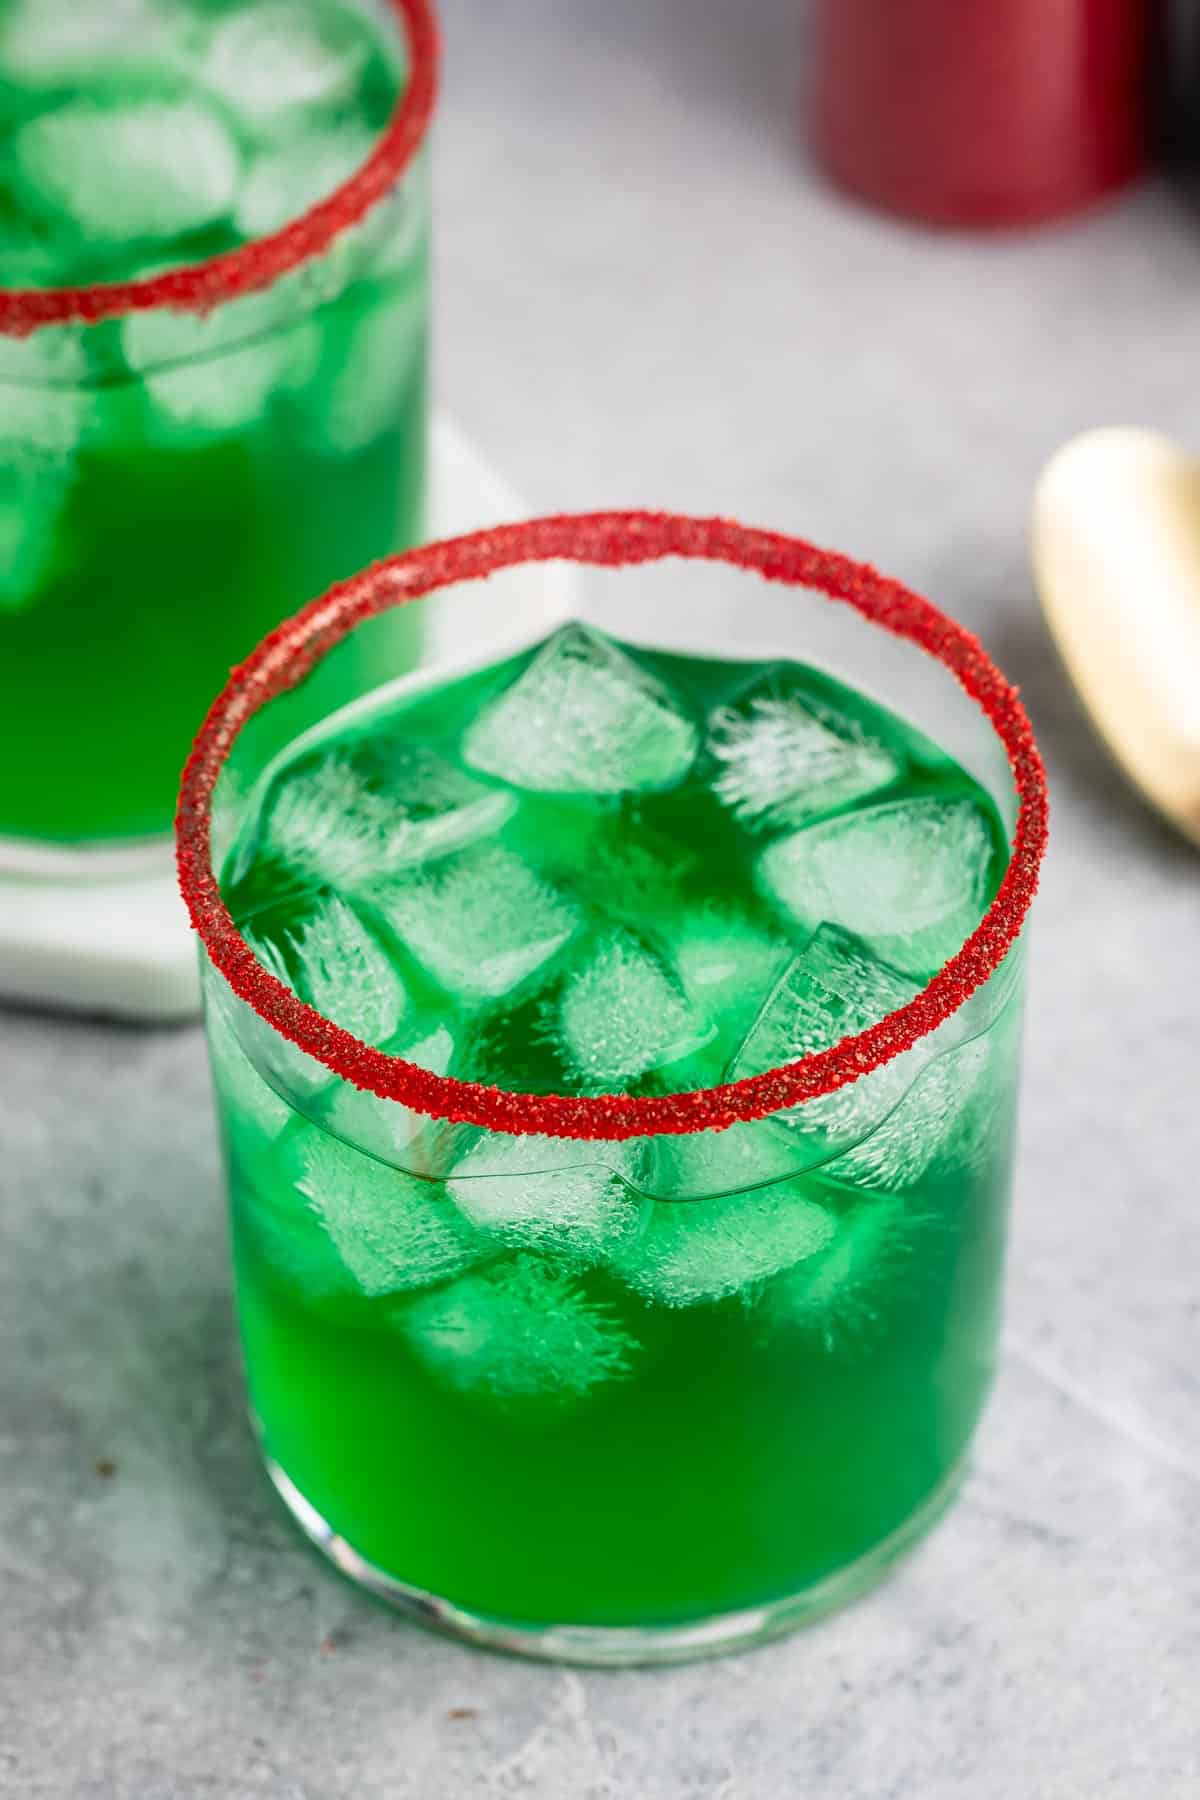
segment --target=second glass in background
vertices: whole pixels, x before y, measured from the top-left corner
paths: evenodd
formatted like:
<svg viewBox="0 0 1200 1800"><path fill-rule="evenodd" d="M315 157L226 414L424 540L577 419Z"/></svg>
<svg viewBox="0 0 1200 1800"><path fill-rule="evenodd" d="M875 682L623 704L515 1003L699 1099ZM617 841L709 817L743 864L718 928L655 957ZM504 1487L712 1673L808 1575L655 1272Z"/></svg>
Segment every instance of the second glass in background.
<svg viewBox="0 0 1200 1800"><path fill-rule="evenodd" d="M109 848L166 834L187 739L221 675L305 595L422 535L427 414L428 170L420 145L432 93L432 27L423 0L374 7L194 6L161 16L192 21L183 86L154 37L144 44L130 27L72 32L67 9L43 45L31 4L7 14L0 36L11 149L0 206L0 278L9 288L40 287L104 267L103 233L115 238L104 280L161 275L161 295L149 309L119 305L106 287L89 289L80 314L22 336L23 313L0 305L0 545L0 698L10 746L0 764L0 864L56 870L63 850ZM88 134L100 128L110 164L144 172L184 133L221 217L183 231L158 262L117 241L122 197L87 182ZM229 279L220 264L254 257L263 240L333 192L372 154L402 88L413 142L392 154L381 195L356 222L316 224L264 287L248 261ZM416 661L414 625L391 620L323 669L311 701L314 716ZM30 182L50 193L63 146L79 142L79 154L49 246L15 223ZM201 155L197 121L225 121ZM215 145L231 146L237 169L214 166ZM210 306L204 283L210 269L220 298ZM181 264L187 305L173 306Z"/></svg>

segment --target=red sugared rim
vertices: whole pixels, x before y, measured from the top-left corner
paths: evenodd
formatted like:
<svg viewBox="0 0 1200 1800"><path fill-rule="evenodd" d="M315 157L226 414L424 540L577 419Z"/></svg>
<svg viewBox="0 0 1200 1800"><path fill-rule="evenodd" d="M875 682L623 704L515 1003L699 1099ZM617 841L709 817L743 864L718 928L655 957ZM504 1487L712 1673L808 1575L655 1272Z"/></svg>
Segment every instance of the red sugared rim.
<svg viewBox="0 0 1200 1800"><path fill-rule="evenodd" d="M405 87L388 126L365 162L335 192L277 231L207 260L134 281L47 289L0 289L0 334L22 337L44 326L97 321L161 307L200 312L266 286L327 250L340 233L354 225L392 188L420 148L433 110L437 88L439 37L431 0L387 0L402 22L408 45L410 66Z"/></svg>
<svg viewBox="0 0 1200 1800"><path fill-rule="evenodd" d="M1020 698L974 636L915 593L870 567L798 539L720 519L632 511L549 517L452 538L392 558L337 586L277 628L234 673L208 713L184 770L177 819L177 865L184 899L213 964L264 1021L343 1080L424 1113L513 1134L604 1140L728 1127L829 1093L901 1054L952 1014L994 971L1018 936L1035 892L1047 834L1046 775ZM277 695L297 685L328 650L365 619L443 588L524 563L561 560L606 567L630 566L669 557L720 561L777 582L817 590L940 660L992 724L1008 755L1020 804L1009 866L987 915L961 949L912 1001L874 1025L828 1049L733 1084L663 1096L565 1096L514 1092L435 1075L402 1058L368 1046L309 1006L257 961L226 910L211 863L211 800L219 772L245 722Z"/></svg>

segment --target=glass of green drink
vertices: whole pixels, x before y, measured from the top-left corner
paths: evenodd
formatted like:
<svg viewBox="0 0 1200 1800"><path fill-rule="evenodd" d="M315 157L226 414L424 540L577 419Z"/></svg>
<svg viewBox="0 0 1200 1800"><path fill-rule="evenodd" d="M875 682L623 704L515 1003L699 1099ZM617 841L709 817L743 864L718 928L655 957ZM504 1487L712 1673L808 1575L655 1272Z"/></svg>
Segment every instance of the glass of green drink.
<svg viewBox="0 0 1200 1800"><path fill-rule="evenodd" d="M0 698L12 745L0 772L0 870L77 874L144 864L148 845L168 843L174 795L195 718L235 660L315 590L421 537L425 450L428 218L424 139L434 97L436 44L427 0L126 0L95 8L64 0L9 0L0 11ZM394 618L332 658L310 693L313 717L416 661L413 622Z"/></svg>
<svg viewBox="0 0 1200 1800"><path fill-rule="evenodd" d="M276 632L233 677L208 715L185 774L177 832L182 889L203 942L210 1051L229 1180L238 1308L253 1415L273 1482L300 1525L344 1572L415 1617L495 1647L586 1662L659 1662L746 1645L809 1619L863 1590L935 1520L955 1492L996 1359L1019 1053L1024 926L1045 841L1042 767L1017 695L968 633L896 582L798 540L713 520L612 513L537 521L415 550L335 589ZM405 602L490 592L480 578L557 558L590 566L578 614L548 636L390 684L297 738L224 796L225 770L262 719L301 695L330 647Z"/></svg>

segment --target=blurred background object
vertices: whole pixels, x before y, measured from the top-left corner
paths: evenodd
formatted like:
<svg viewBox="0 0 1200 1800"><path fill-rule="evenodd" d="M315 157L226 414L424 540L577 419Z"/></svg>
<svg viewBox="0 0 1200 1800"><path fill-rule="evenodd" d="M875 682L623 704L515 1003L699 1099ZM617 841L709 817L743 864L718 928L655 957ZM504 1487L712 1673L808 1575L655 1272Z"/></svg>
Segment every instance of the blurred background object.
<svg viewBox="0 0 1200 1800"><path fill-rule="evenodd" d="M1195 168L1200 164L1200 0L1167 0L1162 37L1162 76L1158 96L1163 116L1162 143L1170 162L1180 169Z"/></svg>
<svg viewBox="0 0 1200 1800"><path fill-rule="evenodd" d="M1200 464L1164 435L1137 427L1087 431L1060 449L1045 470L1036 490L1033 513L1033 562L1043 608L1067 670L1094 723L1117 762L1154 808L1186 835L1200 844Z"/></svg>
<svg viewBox="0 0 1200 1800"><path fill-rule="evenodd" d="M813 127L818 155L835 181L879 208L940 226L987 227L1031 225L1084 208L1126 184L1145 167L1150 139L1151 70L1159 38L1160 0L900 0L814 0Z"/></svg>

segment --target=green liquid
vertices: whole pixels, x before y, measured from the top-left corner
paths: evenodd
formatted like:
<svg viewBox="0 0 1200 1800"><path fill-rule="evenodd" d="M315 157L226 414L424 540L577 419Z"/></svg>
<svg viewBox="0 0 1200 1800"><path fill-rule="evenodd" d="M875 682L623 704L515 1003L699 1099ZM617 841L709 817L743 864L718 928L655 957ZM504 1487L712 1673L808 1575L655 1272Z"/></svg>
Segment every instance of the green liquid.
<svg viewBox="0 0 1200 1800"><path fill-rule="evenodd" d="M529 1234L519 1173L496 1185L502 1218L482 1226L462 1181L461 1144L435 1133L393 1161L432 1177L395 1191L397 1209L418 1201L438 1230L466 1231L463 1266L408 1283L413 1270L385 1271L397 1241L370 1211L387 1171L343 1147L314 1189L312 1151L338 1123L336 1084L294 1092L292 1111L258 1078L215 1012L212 1051L229 1168L239 1311L250 1394L266 1450L326 1522L379 1570L479 1613L536 1624L673 1626L802 1594L886 1543L953 1477L985 1401L994 1363L1011 1152L1019 1005L1014 997L985 1016L982 1034L948 1052L943 1097L932 1105L927 1070L888 1123L848 1150L806 1136L793 1173L734 1198L666 1178L643 1160L604 1215L621 1245L561 1225L575 1201L550 1183L536 1204L552 1235ZM352 904L400 975L410 1006L394 1049L444 1028L455 1044L450 1073L544 1091L569 1090L580 1053L555 1038L564 992L599 956L615 915L660 947L690 908L717 906L740 956L753 929L779 933L787 960L811 940L751 875L765 848L793 826L748 827L714 791L713 763L702 754L690 776L660 791L606 798L521 793L498 839L584 910L575 939L502 997L468 998L422 966L384 884L355 880ZM803 831L875 806L932 799L969 802L992 838L982 904L1003 869L1003 835L990 800L955 763L892 715L814 671L642 657L691 719L709 718L759 681L827 703L894 755L894 778L812 817ZM329 892L280 866L281 796L323 764L332 738L282 768L232 857L226 884L236 911L282 953L299 992L314 997L298 946ZM392 744L422 743L466 761L470 722L530 666L528 657L417 698L337 740L378 793ZM727 1075L766 995L726 1004L703 1040L624 1084L641 1092L710 1084ZM771 1234L782 1215L752 1213L770 1194L824 1222L811 1241L756 1261L730 1221L739 1206ZM681 1216L690 1255L671 1266L654 1247ZM619 860L631 846L658 860L657 885ZM544 1296L544 1366L530 1297ZM753 1155L779 1124L751 1126Z"/></svg>
<svg viewBox="0 0 1200 1800"><path fill-rule="evenodd" d="M135 386L102 391L95 398L112 431L104 446L80 453L69 498L56 523L54 569L25 605L0 614L0 682L13 755L0 768L0 835L65 841L137 838L169 831L179 776L192 737L228 671L273 627L336 579L419 538L422 528L426 405L423 354L394 421L361 451L341 456L306 447L296 436L297 401L321 414L319 376L302 396L282 393L242 429L191 445L157 444L145 428L150 406ZM416 661L417 635L411 619L400 614L327 663L304 697L309 721ZM332 366L375 296L359 289L335 303L319 323ZM207 378L222 379L218 357Z"/></svg>
<svg viewBox="0 0 1200 1800"><path fill-rule="evenodd" d="M679 1312L644 1304L598 1276L587 1287L644 1349L636 1378L602 1388L588 1406L563 1419L486 1405L448 1392L408 1351L384 1317L348 1325L325 1316L263 1263L243 1216L256 1199L234 1176L234 1235L241 1327L252 1400L268 1450L323 1518L372 1563L415 1586L499 1617L616 1626L680 1622L789 1597L835 1573L888 1538L939 1486L965 1450L991 1380L1007 1175L997 1166L988 1179L919 1196L937 1214L940 1241L916 1268L882 1281L859 1328L828 1344L804 1331L762 1332L739 1298Z"/></svg>

